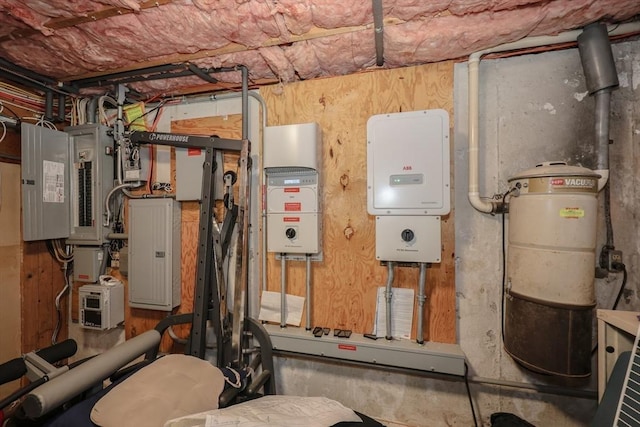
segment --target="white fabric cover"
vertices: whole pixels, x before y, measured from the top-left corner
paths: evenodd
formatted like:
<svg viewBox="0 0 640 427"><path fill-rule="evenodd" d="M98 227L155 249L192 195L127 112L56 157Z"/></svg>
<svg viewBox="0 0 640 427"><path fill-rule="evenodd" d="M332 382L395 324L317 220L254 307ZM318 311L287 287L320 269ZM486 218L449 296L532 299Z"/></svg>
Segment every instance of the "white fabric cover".
<svg viewBox="0 0 640 427"><path fill-rule="evenodd" d="M168 421L163 427L197 427L223 426L246 427L326 427L341 422L362 422L355 412L334 400L323 397L304 397L277 395L270 395L225 408L189 415Z"/></svg>
<svg viewBox="0 0 640 427"><path fill-rule="evenodd" d="M95 404L91 412L91 420L100 427L155 427L162 426L167 420L193 413L217 408L219 396L224 386L224 378L222 372L208 362L192 356L175 354L165 356L138 371L118 385Z"/></svg>

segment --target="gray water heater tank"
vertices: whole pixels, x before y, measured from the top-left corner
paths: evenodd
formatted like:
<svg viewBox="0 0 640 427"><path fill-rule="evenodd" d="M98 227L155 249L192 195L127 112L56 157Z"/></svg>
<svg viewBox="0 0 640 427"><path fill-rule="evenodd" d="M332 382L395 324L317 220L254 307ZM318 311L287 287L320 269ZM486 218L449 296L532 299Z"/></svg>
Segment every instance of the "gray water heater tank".
<svg viewBox="0 0 640 427"><path fill-rule="evenodd" d="M591 374L592 321L595 304L594 277L597 218L597 191L599 175L590 170L560 162L549 162L520 173L509 180L510 188L515 189L509 202L509 220L506 293L504 327L504 349L520 364L536 372L567 377L585 377Z"/></svg>

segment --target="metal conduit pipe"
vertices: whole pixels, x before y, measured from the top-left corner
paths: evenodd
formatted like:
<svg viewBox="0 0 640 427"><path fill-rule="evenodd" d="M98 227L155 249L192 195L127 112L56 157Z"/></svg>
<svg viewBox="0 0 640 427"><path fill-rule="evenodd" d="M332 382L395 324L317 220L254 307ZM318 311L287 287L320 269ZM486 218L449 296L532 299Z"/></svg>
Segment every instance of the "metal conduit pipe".
<svg viewBox="0 0 640 427"><path fill-rule="evenodd" d="M239 66L242 76L242 89L241 94L242 102L241 100L242 125L242 139L244 140L248 139L248 68L244 66Z"/></svg>
<svg viewBox="0 0 640 427"><path fill-rule="evenodd" d="M383 42L384 38L383 27L383 11L382 0L372 0L372 6L374 22L374 35L376 55L376 65L380 66L384 65L384 47Z"/></svg>
<svg viewBox="0 0 640 427"><path fill-rule="evenodd" d="M65 110L66 98L64 94L58 94L58 107L57 120L62 123L65 119Z"/></svg>
<svg viewBox="0 0 640 427"><path fill-rule="evenodd" d="M385 338L388 340L392 340L393 336L392 335L391 310L392 312L392 286L394 279L394 275L395 263L391 261L387 262L388 271L388 275L386 284L385 289L386 311L386 327Z"/></svg>
<svg viewBox="0 0 640 427"><path fill-rule="evenodd" d="M187 67L194 74L203 80L210 83L217 83L218 81L217 79L206 73L206 72L195 65L190 63Z"/></svg>
<svg viewBox="0 0 640 427"><path fill-rule="evenodd" d="M267 289L267 277L268 273L267 268L267 250L266 227L262 226L261 229L261 274L261 289L265 292ZM235 99L241 97L242 93L232 92L233 93L215 94L189 101L190 103L199 102L208 102L213 101ZM259 93L248 91L248 97L254 98L259 103L261 110L262 130L267 126L268 115L266 103ZM263 225L266 221L266 208L263 203L261 214ZM258 142L260 149L260 153L264 153L263 146L262 132L259 136L261 138ZM262 178L262 182L267 182L263 171Z"/></svg>
<svg viewBox="0 0 640 427"><path fill-rule="evenodd" d="M96 96L92 97L87 106L86 111L86 123L88 124L92 124L97 123L97 113L99 96Z"/></svg>
<svg viewBox="0 0 640 427"><path fill-rule="evenodd" d="M598 191L602 190L608 181L609 177L609 136L610 112L611 90L604 90L595 93L595 126L597 162L595 172L599 174L598 185Z"/></svg>
<svg viewBox="0 0 640 427"><path fill-rule="evenodd" d="M306 253L306 290L305 294L306 298L305 302L306 304L306 329L307 331L311 330L311 255Z"/></svg>
<svg viewBox="0 0 640 427"><path fill-rule="evenodd" d="M111 213L110 209L109 204L111 198L117 191L126 189L127 188L131 188L135 186L134 184L130 183L124 183L115 186L108 192L105 198L104 204L105 212L105 219L103 225L105 227L109 227L110 225Z"/></svg>
<svg viewBox="0 0 640 427"><path fill-rule="evenodd" d="M262 243L261 247L262 251L261 261L262 271L261 270L262 283L261 287L263 291L267 289L267 250L266 227L262 226ZM262 112L262 130L267 126L267 110L266 103L262 97L258 93L248 92L248 96L257 100L261 106ZM240 97L243 94L231 93L218 95L213 95L206 100L221 100L232 99ZM266 221L266 208L263 202L261 216L264 225ZM260 154L264 153L263 146L263 139L259 140ZM266 182L266 178L263 171L262 178L262 182Z"/></svg>
<svg viewBox="0 0 640 427"><path fill-rule="evenodd" d="M574 389L566 387L551 386L547 385L529 383L496 379L474 376L468 377L468 381L474 383L491 385L515 388L536 391L542 393L574 397L597 400L597 391L589 390Z"/></svg>
<svg viewBox="0 0 640 427"><path fill-rule="evenodd" d="M589 94L595 97L595 151L597 156L595 172L601 176L598 182L598 192L606 185L609 175L609 132L610 112L611 92L619 87L619 82L606 25L599 22L585 26L583 33L577 38L579 52Z"/></svg>
<svg viewBox="0 0 640 427"><path fill-rule="evenodd" d="M477 210L484 213L496 213L502 210L501 202L492 201L480 196L479 189L479 139L478 135L479 123L479 63L482 57L487 54L536 47L565 43L575 42L583 30L575 30L552 36L529 37L513 42L504 44L472 53L468 59L469 104L468 108L469 116L468 133L469 181L468 198L472 206ZM609 36L622 35L640 32L640 21L631 23L620 24L608 31Z"/></svg>
<svg viewBox="0 0 640 427"><path fill-rule="evenodd" d="M285 329L286 325L286 310L285 312L286 304L286 254L281 252L281 303L280 312L281 310L280 317L280 327Z"/></svg>
<svg viewBox="0 0 640 427"><path fill-rule="evenodd" d="M49 90L45 92L45 111L44 118L47 120L54 120L53 113L53 92Z"/></svg>
<svg viewBox="0 0 640 427"><path fill-rule="evenodd" d="M416 340L418 344L424 344L424 334L423 330L424 316L424 306L426 298L425 294L426 276L427 263L420 263L419 279L418 288L419 286L418 295L418 322L417 329Z"/></svg>

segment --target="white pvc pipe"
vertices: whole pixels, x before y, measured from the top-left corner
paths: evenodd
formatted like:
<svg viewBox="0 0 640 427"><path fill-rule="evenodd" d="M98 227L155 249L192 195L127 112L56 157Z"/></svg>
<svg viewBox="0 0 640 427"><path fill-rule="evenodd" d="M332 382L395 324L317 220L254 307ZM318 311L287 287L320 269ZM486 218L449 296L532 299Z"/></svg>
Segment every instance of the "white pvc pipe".
<svg viewBox="0 0 640 427"><path fill-rule="evenodd" d="M480 196L479 189L479 140L478 136L479 122L479 63L482 57L487 54L564 43L575 42L578 36L582 33L582 29L559 34L555 36L546 36L530 37L497 46L472 53L469 57L468 63L469 97L468 153L469 159L469 184L468 197L471 204L476 210L485 213L495 213L499 207L499 202L490 201ZM621 35L640 32L640 22L621 24L611 28L608 32L610 36ZM603 177L608 175L608 171L598 171Z"/></svg>

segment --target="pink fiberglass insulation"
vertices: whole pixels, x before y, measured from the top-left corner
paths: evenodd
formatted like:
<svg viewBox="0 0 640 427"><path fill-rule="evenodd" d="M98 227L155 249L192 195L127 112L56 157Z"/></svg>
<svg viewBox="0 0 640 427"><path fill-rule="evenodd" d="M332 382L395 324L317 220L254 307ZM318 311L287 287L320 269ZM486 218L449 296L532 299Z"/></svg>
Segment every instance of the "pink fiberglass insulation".
<svg viewBox="0 0 640 427"><path fill-rule="evenodd" d="M324 76L342 75L376 67L372 4L368 1L348 2L341 0L175 0L152 7L141 0L0 0L0 56L30 70L65 81L82 77L167 63L190 61L204 68L242 64L248 67L252 80L266 79L285 82ZM636 0L439 0L428 2L417 0L385 0L383 4L384 26L384 67L391 68L465 57L475 51L532 35L547 35L578 28L595 21L620 22L640 14L640 2ZM136 83L137 90L147 93L169 92L205 83L195 77ZM130 12L71 26L59 25L60 20L87 15L111 7ZM236 82L238 72L215 76L222 81ZM34 33L23 36L17 33L26 29Z"/></svg>

